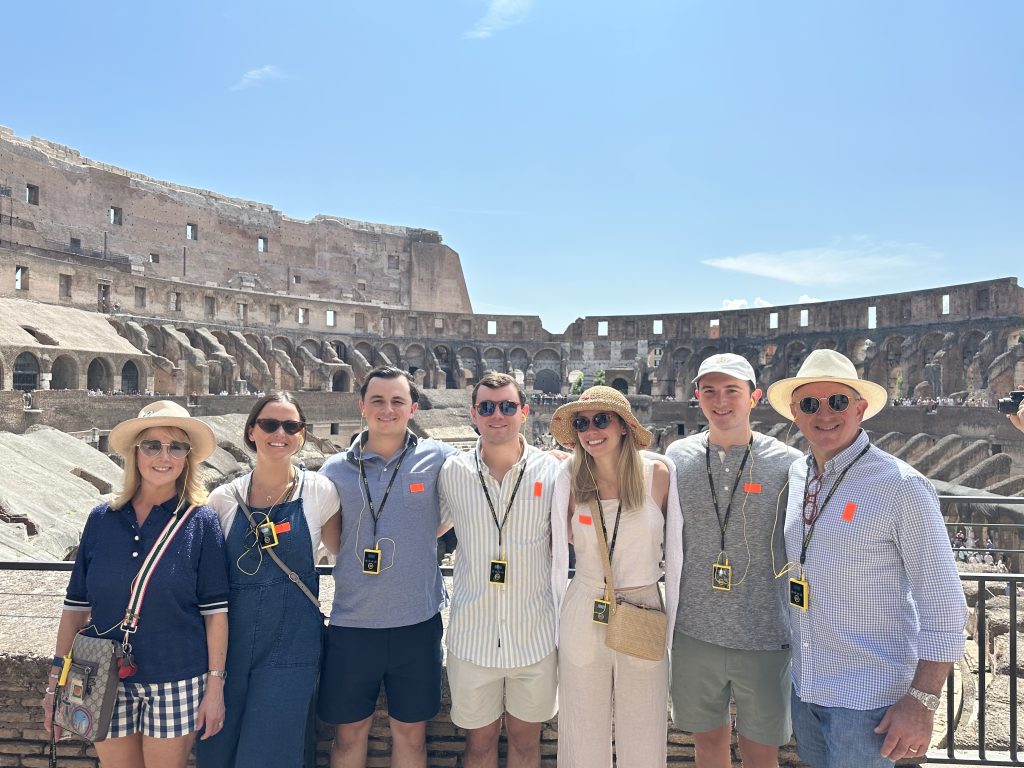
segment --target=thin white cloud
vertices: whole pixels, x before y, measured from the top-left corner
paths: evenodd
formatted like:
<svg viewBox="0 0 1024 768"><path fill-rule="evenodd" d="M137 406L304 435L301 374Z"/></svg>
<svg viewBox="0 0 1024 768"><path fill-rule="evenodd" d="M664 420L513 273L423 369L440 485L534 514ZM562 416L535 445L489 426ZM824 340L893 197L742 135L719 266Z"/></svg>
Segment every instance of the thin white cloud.
<svg viewBox="0 0 1024 768"><path fill-rule="evenodd" d="M828 246L777 252L754 252L736 256L702 260L703 264L723 270L770 278L802 286L837 286L883 279L891 280L895 274L925 268L934 269L942 255L927 247L914 243L878 242L866 236L856 236L839 240Z"/></svg>
<svg viewBox="0 0 1024 768"><path fill-rule="evenodd" d="M725 299L722 303L721 309L725 310L746 309L752 306L756 308L764 308L774 306L774 304L756 296L752 304L748 300L743 298L733 299Z"/></svg>
<svg viewBox="0 0 1024 768"><path fill-rule="evenodd" d="M491 37L494 33L517 25L523 22L527 16L533 4L533 0L489 0L487 13L476 24L473 28L465 33L464 37L470 39L483 39Z"/></svg>
<svg viewBox="0 0 1024 768"><path fill-rule="evenodd" d="M806 294L802 294L798 299L798 304L820 303L824 300L817 298L810 296Z"/></svg>
<svg viewBox="0 0 1024 768"><path fill-rule="evenodd" d="M276 67L272 65L265 65L265 66L250 70L244 73L240 79L229 90L236 91L259 86L269 80L280 80L285 78L285 75Z"/></svg>

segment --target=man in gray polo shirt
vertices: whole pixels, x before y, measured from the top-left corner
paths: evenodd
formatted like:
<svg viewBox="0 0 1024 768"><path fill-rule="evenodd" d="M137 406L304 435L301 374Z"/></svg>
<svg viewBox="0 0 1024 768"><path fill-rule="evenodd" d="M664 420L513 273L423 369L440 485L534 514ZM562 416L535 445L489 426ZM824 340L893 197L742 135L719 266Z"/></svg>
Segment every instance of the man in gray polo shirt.
<svg viewBox="0 0 1024 768"><path fill-rule="evenodd" d="M391 766L426 768L425 723L440 710L442 610L448 599L436 561L436 534L440 523L438 476L445 459L458 451L450 446L412 434L407 426L418 407L418 389L407 373L395 367L383 367L372 370L362 384L359 405L368 427L346 452L330 457L320 470L335 483L342 500L342 527L340 549L334 570L335 590L319 688L318 713L322 720L336 725L330 768L365 768L368 736L381 683L386 687L392 739Z"/></svg>
<svg viewBox="0 0 1024 768"><path fill-rule="evenodd" d="M761 396L751 364L739 354L717 354L703 361L694 380L701 409L708 421L710 430L673 442L665 453L675 463L683 515L684 559L672 655L672 718L677 727L693 733L698 768L730 768L730 698L736 702L740 750L745 768L777 768L777 748L791 739L789 706L790 629L784 580L776 576L786 565L783 536L788 470L801 453L773 438L752 432L749 413Z"/></svg>

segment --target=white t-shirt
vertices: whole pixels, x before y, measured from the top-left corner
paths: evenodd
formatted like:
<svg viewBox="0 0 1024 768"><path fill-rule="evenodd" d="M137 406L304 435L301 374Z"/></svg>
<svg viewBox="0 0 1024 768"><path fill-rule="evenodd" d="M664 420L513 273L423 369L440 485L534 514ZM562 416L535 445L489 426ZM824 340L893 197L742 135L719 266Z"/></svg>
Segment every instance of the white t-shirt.
<svg viewBox="0 0 1024 768"><path fill-rule="evenodd" d="M310 532L312 552L316 554L321 542L321 529L324 523L340 511L340 498L333 482L317 472L304 471L304 479L300 477L290 501L298 497L300 488L306 522ZM207 502L218 514L223 532L226 538L238 513L238 508L235 494L245 500L252 474L251 472L212 491Z"/></svg>

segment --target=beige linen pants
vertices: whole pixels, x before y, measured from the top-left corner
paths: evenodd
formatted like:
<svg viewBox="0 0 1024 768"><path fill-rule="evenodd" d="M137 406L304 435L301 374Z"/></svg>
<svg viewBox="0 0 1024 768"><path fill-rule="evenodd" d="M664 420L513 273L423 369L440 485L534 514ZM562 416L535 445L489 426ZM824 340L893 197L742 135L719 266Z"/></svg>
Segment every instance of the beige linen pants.
<svg viewBox="0 0 1024 768"><path fill-rule="evenodd" d="M665 768L667 734L668 657L656 663L638 659L613 651L604 645L606 627L592 621L593 599L604 596L601 582L587 582L578 573L569 586L561 611L559 637L559 699L557 764L559 768L611 768L613 732L617 768ZM618 590L632 602L652 607L659 606L657 584L630 590Z"/></svg>

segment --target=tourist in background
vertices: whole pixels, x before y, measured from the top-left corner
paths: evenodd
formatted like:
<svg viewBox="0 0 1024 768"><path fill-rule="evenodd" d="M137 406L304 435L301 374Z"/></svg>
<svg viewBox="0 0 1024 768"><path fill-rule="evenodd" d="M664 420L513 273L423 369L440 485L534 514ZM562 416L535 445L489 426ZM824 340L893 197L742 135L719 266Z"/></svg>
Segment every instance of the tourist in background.
<svg viewBox="0 0 1024 768"><path fill-rule="evenodd" d="M731 763L731 700L735 701L739 748L745 768L778 768L777 749L790 741L790 632L785 580L775 576L786 564L783 536L789 468L801 453L774 438L751 431L750 412L761 396L751 364L739 354L716 354L702 361L694 381L700 406L710 429L673 442L666 453L675 465L685 526L683 571L672 651L672 718L677 727L694 734L697 768L727 768Z"/></svg>
<svg viewBox="0 0 1024 768"><path fill-rule="evenodd" d="M573 448L573 458L559 469L552 509L553 594L561 603L559 626L559 676L558 763L561 768L611 768L613 728L616 765L620 768L664 768L666 761L668 670L667 652L659 661L646 661L614 651L605 645L606 626L595 622L595 600L605 598L603 560L595 528L600 525L605 532L616 594L630 602L650 608L667 608L668 628L666 647L671 644L681 567L681 521L674 472L668 459L640 454L653 437L634 417L626 397L612 387L596 386L585 391L577 401L560 406L552 417L551 432L559 444ZM571 540L576 550L576 574L566 590L567 545ZM667 600L663 601L658 584L665 561Z"/></svg>
<svg viewBox="0 0 1024 768"><path fill-rule="evenodd" d="M137 631L130 638L137 670L118 684L117 699L107 738L94 744L103 766L143 766L147 768L181 768L185 765L197 732L205 729L204 740L219 732L225 716L223 690L228 628L228 585L222 533L214 510L204 504L206 497L200 475L200 463L212 454L216 446L212 430L173 401L161 401L144 407L138 417L123 422L110 431L109 446L124 458L123 488L114 500L92 509L83 531L60 619L54 663L43 705L46 729L51 729L52 697L62 657L69 653L76 633L119 640L132 582L150 550L169 522L192 510L152 571Z"/></svg>
<svg viewBox="0 0 1024 768"><path fill-rule="evenodd" d="M303 444L307 424L300 405L289 392L275 392L258 399L247 416L242 439L256 457L253 471L214 490L208 502L218 513L225 537L230 585L230 636L235 639L228 647L225 690L226 718L222 732L197 746L197 765L201 768L300 768L303 764L307 720L319 670L323 616L316 601L320 581L315 570L317 551L322 541L327 550L336 555L340 530L339 497L333 483L322 475L296 467L292 459ZM305 589L289 578L286 568L297 575Z"/></svg>
<svg viewBox="0 0 1024 768"><path fill-rule="evenodd" d="M793 420L810 445L809 454L792 465L785 534L790 571L788 583L793 636L792 717L800 757L815 768L884 768L905 757L919 758L927 753L932 736L934 715L951 663L962 659L967 609L934 488L917 470L871 444L860 424L886 406L887 393L880 385L860 379L852 361L831 349L818 349L808 356L795 376L773 383L766 394L774 410Z"/></svg>

